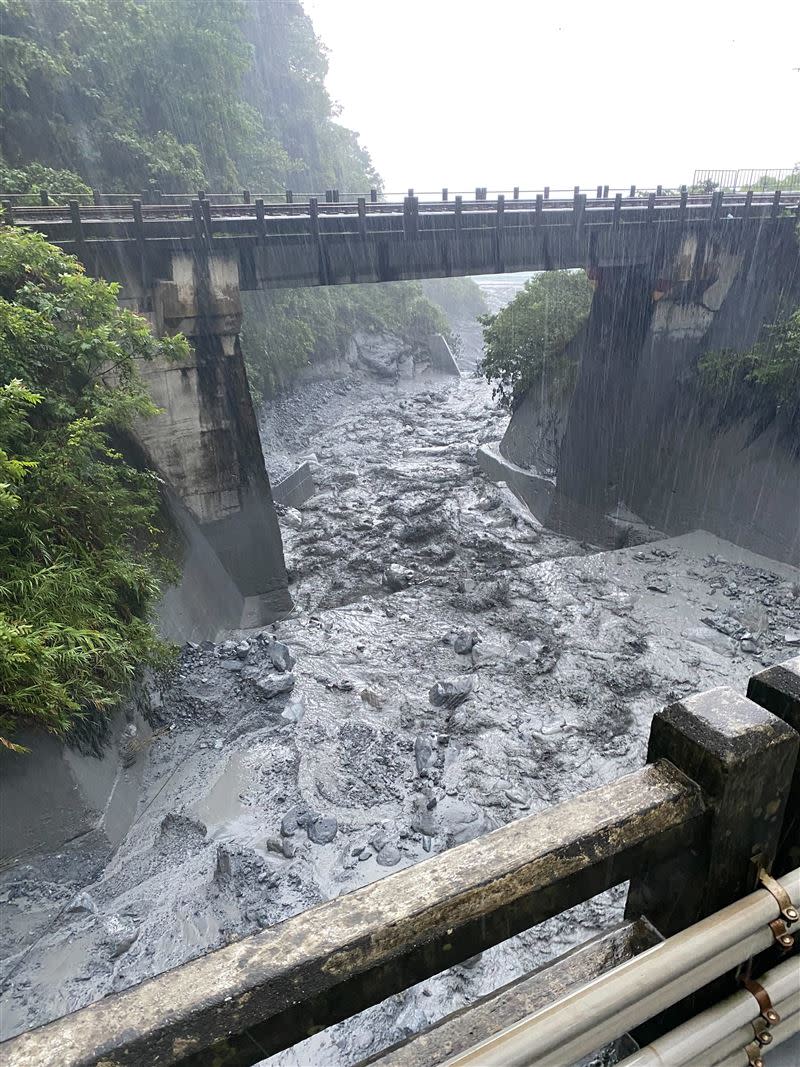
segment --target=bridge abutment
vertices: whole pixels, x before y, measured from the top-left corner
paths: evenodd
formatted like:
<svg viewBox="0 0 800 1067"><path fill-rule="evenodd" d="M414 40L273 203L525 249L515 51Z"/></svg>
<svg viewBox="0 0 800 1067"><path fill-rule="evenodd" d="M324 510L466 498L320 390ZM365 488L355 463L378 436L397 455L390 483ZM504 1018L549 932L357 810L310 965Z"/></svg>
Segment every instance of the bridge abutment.
<svg viewBox="0 0 800 1067"><path fill-rule="evenodd" d="M221 256L193 256L182 254L172 257L172 278L153 281L150 291L142 293L137 304L160 335L182 333L190 340L188 359L145 365L141 371L160 414L139 424L136 434L150 464L161 474L215 552L243 601L241 626L263 625L291 609L282 544L239 339L242 315L236 258Z"/></svg>

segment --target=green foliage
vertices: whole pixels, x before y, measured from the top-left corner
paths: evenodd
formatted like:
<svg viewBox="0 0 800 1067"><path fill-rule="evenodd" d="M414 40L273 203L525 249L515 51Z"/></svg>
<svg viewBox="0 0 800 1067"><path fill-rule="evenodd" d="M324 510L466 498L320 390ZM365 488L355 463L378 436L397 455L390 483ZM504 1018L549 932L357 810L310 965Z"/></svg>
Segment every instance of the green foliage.
<svg viewBox="0 0 800 1067"><path fill-rule="evenodd" d="M165 192L207 188L226 191L244 187L273 192L294 181L313 188L352 186L361 190L378 183L369 159L352 132L334 122L335 112L323 83L328 63L298 0L254 4L241 0L75 0L0 0L0 149L15 169L36 160L47 167L79 173L95 188L132 192L156 180Z"/></svg>
<svg viewBox="0 0 800 1067"><path fill-rule="evenodd" d="M488 315L481 318L484 329L485 353L480 370L493 385L505 406L513 407L532 386L542 384L553 394L563 393L575 383L576 360L564 350L587 320L592 300L592 288L584 272L567 270L542 273L529 280L509 305L496 315Z"/></svg>
<svg viewBox="0 0 800 1067"><path fill-rule="evenodd" d="M430 300L437 304L452 318L463 319L474 319L488 312L488 306L483 292L471 277L455 277L453 278L442 278L428 279L421 282L423 292Z"/></svg>
<svg viewBox="0 0 800 1067"><path fill-rule="evenodd" d="M36 235L17 228L0 230L0 604L0 743L14 747L8 737L27 721L61 735L83 717L99 713L115 704L140 662L161 662L165 653L148 618L159 587L154 522L160 499L155 474L135 469L124 460L117 442L135 420L155 413L136 370L139 361L185 353L185 338L155 341L144 320L117 307L117 286L85 277L79 264Z"/></svg>
<svg viewBox="0 0 800 1067"><path fill-rule="evenodd" d="M755 413L759 426L766 425L780 414L796 447L800 449L800 306L777 322L764 327L756 344L746 352L738 352L727 349L706 354L697 365L704 396L720 405L723 421Z"/></svg>
<svg viewBox="0 0 800 1067"><path fill-rule="evenodd" d="M326 287L317 289L275 290L247 295L245 322L242 339L251 387L258 398L268 399L290 383L301 368L319 361L343 356L354 333L390 334L413 347L432 333L443 333L450 339L449 327L444 313L427 299L418 282L393 282L380 284Z"/></svg>
<svg viewBox="0 0 800 1067"><path fill-rule="evenodd" d="M88 194L92 191L77 174L67 170L56 170L36 162L17 168L11 168L0 157L0 189L7 193L30 194L20 198L15 198L14 204L28 204L39 203L41 190L47 191L55 202L66 202L69 197L78 194Z"/></svg>

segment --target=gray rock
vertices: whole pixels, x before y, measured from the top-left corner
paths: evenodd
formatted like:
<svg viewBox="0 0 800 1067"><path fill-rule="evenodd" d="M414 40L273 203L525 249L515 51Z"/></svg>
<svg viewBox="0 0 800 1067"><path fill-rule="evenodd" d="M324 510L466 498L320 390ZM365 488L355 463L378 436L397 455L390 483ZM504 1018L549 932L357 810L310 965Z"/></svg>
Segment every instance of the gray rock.
<svg viewBox="0 0 800 1067"><path fill-rule="evenodd" d="M285 709L282 711L281 716L288 721L296 723L301 721L305 713L305 703L302 697L298 696L293 696L290 700Z"/></svg>
<svg viewBox="0 0 800 1067"><path fill-rule="evenodd" d="M216 739L213 744L213 749L218 751L222 749L224 743L222 739Z"/></svg>
<svg viewBox="0 0 800 1067"><path fill-rule="evenodd" d="M281 524L298 531L303 525L303 518L301 512L295 508L290 507L286 507L281 517Z"/></svg>
<svg viewBox="0 0 800 1067"><path fill-rule="evenodd" d="M477 631L473 630L471 631L462 631L456 637L453 644L454 650L457 654L469 654L479 639Z"/></svg>
<svg viewBox="0 0 800 1067"><path fill-rule="evenodd" d="M237 656L237 643L231 640L226 640L219 648L218 653L221 658L232 658Z"/></svg>
<svg viewBox="0 0 800 1067"><path fill-rule="evenodd" d="M398 592L408 587L413 576L413 572L397 564L390 564L385 570L383 574L383 583L393 592Z"/></svg>
<svg viewBox="0 0 800 1067"><path fill-rule="evenodd" d="M434 706L452 708L457 707L466 700L473 688L473 680L471 676L449 680L437 681L429 691L429 700Z"/></svg>
<svg viewBox="0 0 800 1067"><path fill-rule="evenodd" d="M296 807L292 807L283 817L281 823L281 833L284 837L291 836L296 833L299 827L298 817L300 810Z"/></svg>
<svg viewBox="0 0 800 1067"><path fill-rule="evenodd" d="M282 693L290 691L293 687L295 683L295 677L292 672L280 674L276 673L271 673L254 680L254 683L266 698L270 698Z"/></svg>
<svg viewBox="0 0 800 1067"><path fill-rule="evenodd" d="M138 936L138 929L131 919L116 915L113 915L104 920L105 936L104 941L110 952L110 958L115 959L127 952L136 940Z"/></svg>
<svg viewBox="0 0 800 1067"><path fill-rule="evenodd" d="M414 746L414 751L417 770L418 774L422 777L427 776L432 760L432 745L429 737L419 733L415 739Z"/></svg>
<svg viewBox="0 0 800 1067"><path fill-rule="evenodd" d="M791 646L800 646L800 631L796 630L788 630L784 637L784 644Z"/></svg>
<svg viewBox="0 0 800 1067"><path fill-rule="evenodd" d="M740 642L740 647L743 652L751 654L755 654L760 651L760 647L755 639L750 635L745 635Z"/></svg>
<svg viewBox="0 0 800 1067"><path fill-rule="evenodd" d="M290 672L297 660L292 655L288 647L285 643L273 639L268 645L266 651L268 656L276 670L282 673Z"/></svg>
<svg viewBox="0 0 800 1067"><path fill-rule="evenodd" d="M650 574L646 576L646 589L664 594L669 592L670 588L670 584L666 578L658 574Z"/></svg>
<svg viewBox="0 0 800 1067"><path fill-rule="evenodd" d="M336 818L331 816L324 816L312 821L308 822L306 828L309 839L316 844L327 844L333 841L338 832L338 823Z"/></svg>
<svg viewBox="0 0 800 1067"><path fill-rule="evenodd" d="M288 859L293 859L297 852L297 846L290 838L284 838L282 847L284 856Z"/></svg>
<svg viewBox="0 0 800 1067"><path fill-rule="evenodd" d="M390 843L386 843L377 855L376 860L379 865L388 867L393 866L400 862L401 854L398 848Z"/></svg>
<svg viewBox="0 0 800 1067"><path fill-rule="evenodd" d="M250 643L246 640L244 640L236 646L236 654L239 659L245 659L250 651Z"/></svg>
<svg viewBox="0 0 800 1067"><path fill-rule="evenodd" d="M386 831L382 829L377 829L370 839L370 843L377 853L387 844L389 839Z"/></svg>
<svg viewBox="0 0 800 1067"><path fill-rule="evenodd" d="M219 665L224 670L232 672L240 672L244 669L244 664L242 660L238 658L225 658L227 659L222 659Z"/></svg>
<svg viewBox="0 0 800 1067"><path fill-rule="evenodd" d="M80 891L66 909L67 913L78 912L86 912L95 915L97 914L97 906L90 894L85 891Z"/></svg>

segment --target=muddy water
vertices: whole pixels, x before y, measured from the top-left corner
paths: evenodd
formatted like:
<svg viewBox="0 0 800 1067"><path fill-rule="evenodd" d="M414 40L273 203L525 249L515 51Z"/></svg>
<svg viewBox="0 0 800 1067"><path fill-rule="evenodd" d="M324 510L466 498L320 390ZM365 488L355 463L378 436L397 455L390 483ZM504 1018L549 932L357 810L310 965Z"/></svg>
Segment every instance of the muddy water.
<svg viewBox="0 0 800 1067"><path fill-rule="evenodd" d="M152 682L165 730L136 754L145 764L137 821L121 846L93 870L76 844L57 857L28 857L1 875L0 906L14 936L5 940L5 1033L24 1029L525 815L640 766L651 716L665 701L721 683L742 687L753 670L791 655L800 612L792 584L800 575L703 534L605 554L544 531L506 490L489 483L474 464L477 444L500 437L506 424L486 385L469 373L480 347L475 326L463 324L462 379L380 377L316 383L266 411L262 427L272 472L282 473L311 451L319 462L318 493L300 509L281 516L296 613L264 633L232 634L233 645L186 648L172 676ZM624 893L618 889L308 1041L276 1059L297 1067L352 1064L591 935L619 915ZM292 692L268 698L258 684L268 671L270 635L287 644L296 659ZM429 693L438 682L461 686L467 699L440 706ZM509 297L490 284L495 301Z"/></svg>

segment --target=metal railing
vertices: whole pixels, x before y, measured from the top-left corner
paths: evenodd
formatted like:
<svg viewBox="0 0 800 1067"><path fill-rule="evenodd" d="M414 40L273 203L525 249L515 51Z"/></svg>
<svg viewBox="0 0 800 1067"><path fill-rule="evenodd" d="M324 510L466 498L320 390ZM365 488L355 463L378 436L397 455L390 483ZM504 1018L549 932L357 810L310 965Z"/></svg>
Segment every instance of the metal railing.
<svg viewBox="0 0 800 1067"><path fill-rule="evenodd" d="M727 190L734 192L748 189L766 191L778 186L787 190L800 190L800 167L788 168L707 169L694 171L693 186Z"/></svg>
<svg viewBox="0 0 800 1067"><path fill-rule="evenodd" d="M539 1023L546 1017L550 1044L570 1036L581 1049L650 1018L665 1032L682 1019L659 1022L661 1009L678 1001L686 1019L734 989L732 967L777 940L777 950L790 948L792 915L771 889L734 905L754 889L759 867L783 876L800 848L797 826L783 820L789 794L799 787L800 657L753 678L749 691L759 704L724 688L690 697L659 712L652 722L647 767L540 813L525 818L342 896L4 1043L0 1052L5 1067L79 1067L153 1063L245 1067L628 879L626 925L513 985L379 1057L383 1067L416 1067L468 1055L468 1049L525 1019L539 996ZM541 1010L542 987L562 988L592 982L586 995L574 994L577 1014L565 1017L563 1000ZM620 991L619 1011L609 1012L608 988ZM723 992L705 983L726 974ZM800 887L796 870L786 881L793 892ZM624 967L597 978L623 959L632 961ZM538 1028L539 1053L546 1053L543 1029ZM581 1020L565 1034L570 1018Z"/></svg>

